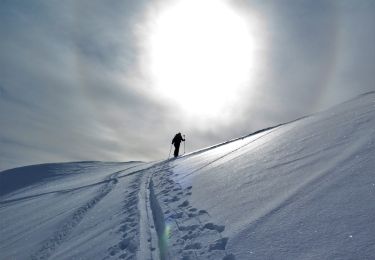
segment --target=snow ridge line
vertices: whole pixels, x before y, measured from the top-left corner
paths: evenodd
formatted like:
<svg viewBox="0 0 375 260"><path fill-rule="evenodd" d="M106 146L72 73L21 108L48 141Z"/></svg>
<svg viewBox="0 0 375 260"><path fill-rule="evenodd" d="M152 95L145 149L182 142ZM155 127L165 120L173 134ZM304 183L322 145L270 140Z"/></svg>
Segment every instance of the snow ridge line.
<svg viewBox="0 0 375 260"><path fill-rule="evenodd" d="M231 154L236 152L237 151L262 138L270 134L275 131L277 130L273 128L264 134L248 142L221 156L211 161L196 169L187 174L180 178L182 179L186 178L186 177L191 175L208 166Z"/></svg>
<svg viewBox="0 0 375 260"><path fill-rule="evenodd" d="M133 175L133 173L132 172L122 176L118 177L119 174L127 171L138 166L139 165L135 165L113 173L112 175L107 178L101 181L88 184L78 187L66 189L50 191L42 193L29 195L27 196L22 197L18 197L14 199L5 200L1 200L1 195L0 198L0 208L4 207L1 205L6 205L6 204L20 201L25 200L36 198L46 195L48 195L56 193L64 193L71 192L82 189L88 188L99 185L108 183L108 182L112 181L111 176L116 175L117 180L118 179ZM140 171L136 171L137 174Z"/></svg>
<svg viewBox="0 0 375 260"><path fill-rule="evenodd" d="M31 259L35 260L38 259L48 259L65 240L76 226L79 224L88 212L91 209L109 193L113 190L118 181L117 177L123 170L116 172L112 174L107 178L108 182L101 188L96 196L90 200L73 212L70 218L49 238L43 242L42 246L36 253L31 256Z"/></svg>
<svg viewBox="0 0 375 260"><path fill-rule="evenodd" d="M186 153L183 157L187 156L191 156L195 155L214 149L234 142L239 140L243 140L244 139L270 130L274 130L277 128L294 123L301 120L309 117L314 115L313 113L312 115L308 115L300 117L291 121L290 121L261 129L246 135L232 139L225 141L221 143L204 148L201 149L190 153Z"/></svg>

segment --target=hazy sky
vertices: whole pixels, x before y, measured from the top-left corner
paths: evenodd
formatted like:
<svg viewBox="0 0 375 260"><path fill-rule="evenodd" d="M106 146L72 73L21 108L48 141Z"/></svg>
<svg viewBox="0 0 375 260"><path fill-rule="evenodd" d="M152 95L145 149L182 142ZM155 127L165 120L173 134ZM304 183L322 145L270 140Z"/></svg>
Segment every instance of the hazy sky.
<svg viewBox="0 0 375 260"><path fill-rule="evenodd" d="M156 160L167 158L173 134L180 131L187 135L186 152L247 134L258 129L286 121L327 108L375 88L375 1L369 0L312 0L256 1L186 0L134 1L124 0L64 0L0 0L0 170L35 163L84 160Z"/></svg>

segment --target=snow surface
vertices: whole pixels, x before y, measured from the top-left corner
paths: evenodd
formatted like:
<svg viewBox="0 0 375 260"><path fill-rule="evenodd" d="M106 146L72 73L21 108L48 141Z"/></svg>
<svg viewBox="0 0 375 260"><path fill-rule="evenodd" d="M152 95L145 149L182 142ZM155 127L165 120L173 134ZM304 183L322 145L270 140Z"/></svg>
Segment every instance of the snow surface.
<svg viewBox="0 0 375 260"><path fill-rule="evenodd" d="M151 163L135 162L119 163L85 162L36 165L0 172L0 259L251 259L375 259L375 93L371 92L323 112L241 138L183 156L177 159Z"/></svg>

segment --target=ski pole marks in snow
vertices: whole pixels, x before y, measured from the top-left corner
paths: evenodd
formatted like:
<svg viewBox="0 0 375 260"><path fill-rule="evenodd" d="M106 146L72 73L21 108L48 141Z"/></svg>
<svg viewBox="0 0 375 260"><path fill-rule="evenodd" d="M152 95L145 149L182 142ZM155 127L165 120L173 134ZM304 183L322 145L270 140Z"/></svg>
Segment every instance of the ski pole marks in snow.
<svg viewBox="0 0 375 260"><path fill-rule="evenodd" d="M192 186L184 188L170 178L174 173L167 162L162 168L162 170L154 173L153 175L150 189L155 193L154 195L162 211L158 218L162 215L164 223L158 225L165 231L158 232L160 243L165 247L160 259L182 259L186 260L191 259L235 259L233 255L228 255L225 250L228 239L220 234L225 230L225 225L220 225L210 222L210 217L206 210L194 208L189 202L189 198L192 194Z"/></svg>

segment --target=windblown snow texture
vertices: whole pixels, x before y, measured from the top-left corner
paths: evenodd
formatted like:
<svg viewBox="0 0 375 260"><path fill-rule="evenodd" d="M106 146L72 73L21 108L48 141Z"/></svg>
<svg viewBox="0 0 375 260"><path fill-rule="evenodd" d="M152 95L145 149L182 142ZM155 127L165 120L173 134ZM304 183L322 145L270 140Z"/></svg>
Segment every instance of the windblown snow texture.
<svg viewBox="0 0 375 260"><path fill-rule="evenodd" d="M177 159L150 163L135 162L119 163L88 162L36 165L0 172L0 259L221 259L225 260L244 259L373 259L375 252L375 93L371 92L323 112L286 124L271 128L186 155Z"/></svg>

